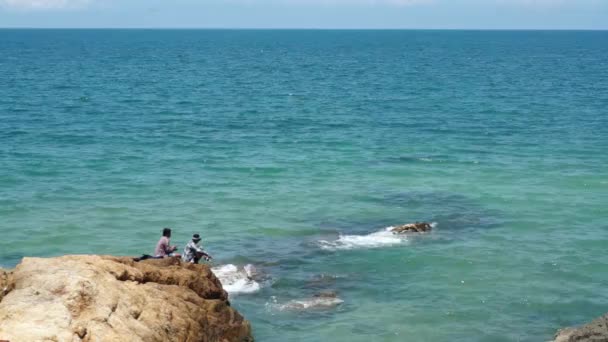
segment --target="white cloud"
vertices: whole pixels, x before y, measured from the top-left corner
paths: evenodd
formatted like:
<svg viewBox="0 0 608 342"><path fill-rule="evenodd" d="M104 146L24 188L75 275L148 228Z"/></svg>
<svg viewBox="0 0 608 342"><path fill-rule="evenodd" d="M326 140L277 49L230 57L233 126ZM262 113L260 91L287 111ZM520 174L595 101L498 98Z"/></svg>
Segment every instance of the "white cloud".
<svg viewBox="0 0 608 342"><path fill-rule="evenodd" d="M80 8L85 6L90 3L91 0L0 0L0 7L22 10L46 10L69 9Z"/></svg>

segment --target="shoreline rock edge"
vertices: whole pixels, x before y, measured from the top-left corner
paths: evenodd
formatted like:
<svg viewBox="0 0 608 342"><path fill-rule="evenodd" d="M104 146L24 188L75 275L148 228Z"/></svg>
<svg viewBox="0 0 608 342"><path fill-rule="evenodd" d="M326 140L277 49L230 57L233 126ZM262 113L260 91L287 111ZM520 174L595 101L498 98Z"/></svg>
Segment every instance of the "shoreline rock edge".
<svg viewBox="0 0 608 342"><path fill-rule="evenodd" d="M230 305L227 294L218 280L207 265L184 264L178 259L171 258L136 262L128 257L85 255L72 255L53 258L25 258L13 271L0 270L0 340L8 340L12 342L29 341L59 341L82 342L105 341L198 341L221 342L236 341L253 342L250 323Z"/></svg>
<svg viewBox="0 0 608 342"><path fill-rule="evenodd" d="M556 334L553 342L593 342L608 341L608 314L604 314L604 315L587 324L577 327L575 327L560 329Z"/></svg>

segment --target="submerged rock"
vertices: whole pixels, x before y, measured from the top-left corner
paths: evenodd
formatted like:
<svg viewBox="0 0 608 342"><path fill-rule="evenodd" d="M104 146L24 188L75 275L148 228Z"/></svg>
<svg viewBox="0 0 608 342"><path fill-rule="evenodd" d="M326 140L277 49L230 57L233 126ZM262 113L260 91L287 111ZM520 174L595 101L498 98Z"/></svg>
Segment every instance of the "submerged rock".
<svg viewBox="0 0 608 342"><path fill-rule="evenodd" d="M580 327L574 328L567 328L559 330L555 337L554 342L608 342L608 313L603 316L596 319L590 323Z"/></svg>
<svg viewBox="0 0 608 342"><path fill-rule="evenodd" d="M398 234L412 232L426 232L431 230L433 226L429 223L425 222L414 222L416 223L412 223L394 227L390 230L395 234Z"/></svg>
<svg viewBox="0 0 608 342"><path fill-rule="evenodd" d="M309 299L293 300L281 306L280 309L283 310L297 311L302 310L322 310L331 309L343 303L343 301L339 298L315 297Z"/></svg>
<svg viewBox="0 0 608 342"><path fill-rule="evenodd" d="M325 291L321 291L314 294L313 297L318 298L337 298L337 292L331 290L327 290Z"/></svg>
<svg viewBox="0 0 608 342"><path fill-rule="evenodd" d="M284 304L276 305L277 308L281 311L291 311L314 310L326 310L334 308L345 302L337 296L339 295L334 291L328 290L316 293L310 298L300 299L296 300L292 300Z"/></svg>
<svg viewBox="0 0 608 342"><path fill-rule="evenodd" d="M231 308L221 284L206 265L184 264L173 258L135 262L125 257L97 256L65 256L56 258L26 258L10 273L0 272L0 296L0 340L21 341L233 341L252 341L250 325L237 311Z"/></svg>

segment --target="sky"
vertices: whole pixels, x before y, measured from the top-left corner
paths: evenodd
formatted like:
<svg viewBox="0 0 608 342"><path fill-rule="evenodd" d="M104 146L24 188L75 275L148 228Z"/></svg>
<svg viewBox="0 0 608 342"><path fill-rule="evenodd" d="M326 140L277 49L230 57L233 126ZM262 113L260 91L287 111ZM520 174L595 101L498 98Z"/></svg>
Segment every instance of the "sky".
<svg viewBox="0 0 608 342"><path fill-rule="evenodd" d="M0 27L57 28L306 28L355 29L359 28L380 29L601 29L608 30L608 0L0 0Z"/></svg>

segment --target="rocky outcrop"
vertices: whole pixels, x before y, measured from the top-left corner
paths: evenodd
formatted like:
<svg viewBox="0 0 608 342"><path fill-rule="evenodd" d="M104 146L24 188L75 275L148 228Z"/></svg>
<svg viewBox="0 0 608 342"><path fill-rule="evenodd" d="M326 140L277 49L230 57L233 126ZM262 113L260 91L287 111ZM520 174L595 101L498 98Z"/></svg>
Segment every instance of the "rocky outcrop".
<svg viewBox="0 0 608 342"><path fill-rule="evenodd" d="M417 233L430 231L432 229L432 225L430 223L424 222L414 222L416 223L412 223L394 227L394 228L390 230L395 234L400 234L404 233L417 232Z"/></svg>
<svg viewBox="0 0 608 342"><path fill-rule="evenodd" d="M26 258L10 273L0 272L0 290L5 289L5 296L0 295L0 340L18 341L89 341L252 341L250 325L237 311L230 307L226 293L207 265L184 264L173 258L135 262L130 258L105 256L66 256L55 258Z"/></svg>
<svg viewBox="0 0 608 342"><path fill-rule="evenodd" d="M0 269L0 300L1 302L4 297L12 288L11 273L4 270Z"/></svg>
<svg viewBox="0 0 608 342"><path fill-rule="evenodd" d="M556 334L554 342L608 342L608 314L605 315L597 319L586 325L576 328L568 328L562 329Z"/></svg>

